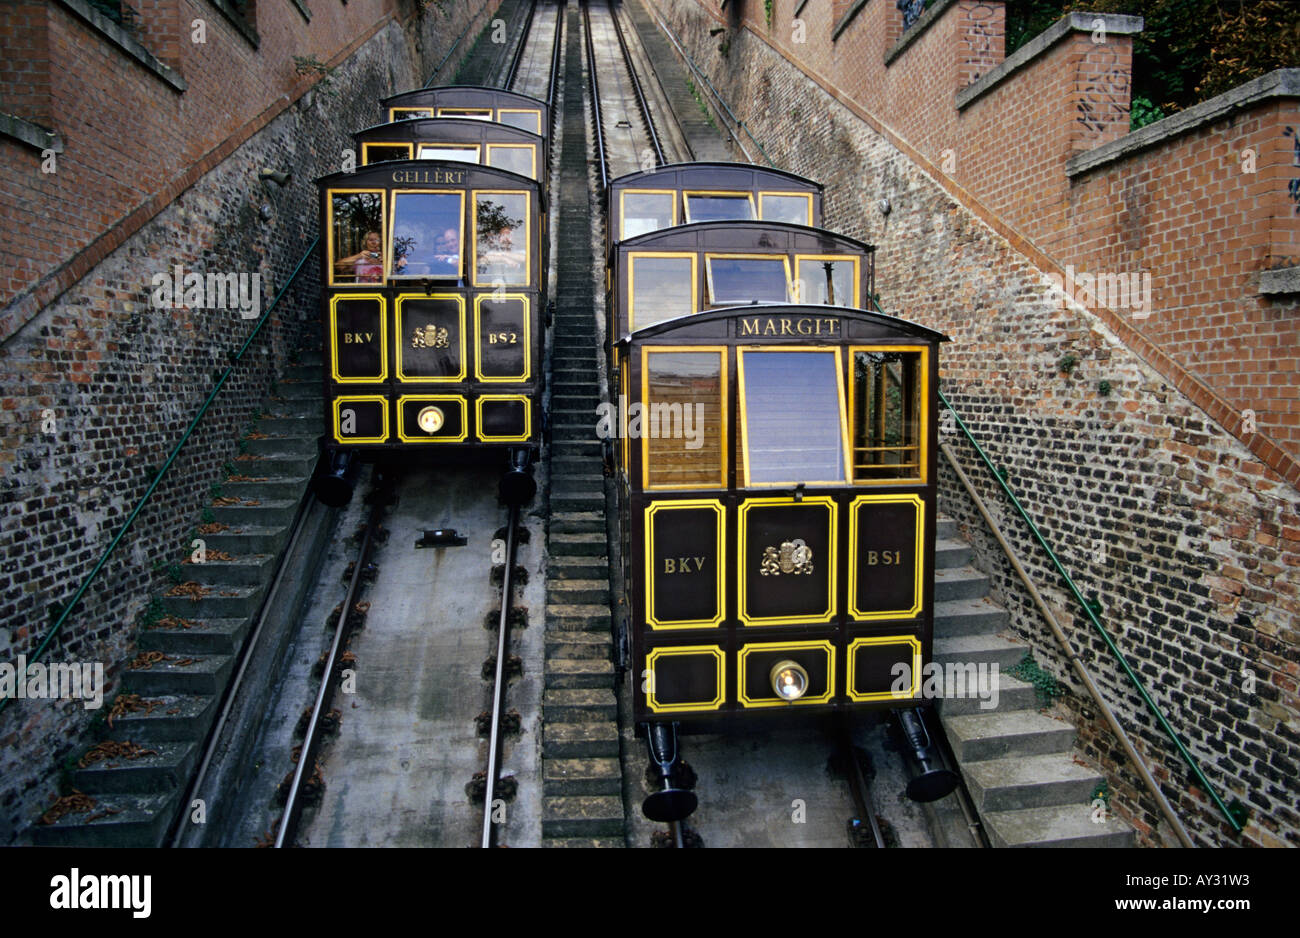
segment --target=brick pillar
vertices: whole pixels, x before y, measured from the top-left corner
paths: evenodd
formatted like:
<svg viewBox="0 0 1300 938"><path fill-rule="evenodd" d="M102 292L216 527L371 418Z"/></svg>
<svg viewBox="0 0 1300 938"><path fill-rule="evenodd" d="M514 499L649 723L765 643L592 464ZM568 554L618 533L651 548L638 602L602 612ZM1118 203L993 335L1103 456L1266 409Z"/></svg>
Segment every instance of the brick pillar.
<svg viewBox="0 0 1300 938"><path fill-rule="evenodd" d="M49 11L44 0L7 0L0 3L0 48L7 50L0 58L0 110L48 128L53 128L51 96L48 24Z"/></svg>
<svg viewBox="0 0 1300 938"><path fill-rule="evenodd" d="M188 21L182 21L181 0L126 0L138 13L135 30L137 37L149 52L174 69L180 69L182 44L190 43L190 29Z"/></svg>
<svg viewBox="0 0 1300 938"><path fill-rule="evenodd" d="M1066 133L1068 155L1089 150L1128 134L1129 124L1132 66L1132 39L1130 35L1111 32L1072 31L1066 39L1067 51L1064 63L1072 72L1073 80L1067 88L1069 128Z"/></svg>
<svg viewBox="0 0 1300 938"><path fill-rule="evenodd" d="M1001 63L1005 57L1005 6L1003 0L962 0L956 5L957 69L957 89L964 88Z"/></svg>

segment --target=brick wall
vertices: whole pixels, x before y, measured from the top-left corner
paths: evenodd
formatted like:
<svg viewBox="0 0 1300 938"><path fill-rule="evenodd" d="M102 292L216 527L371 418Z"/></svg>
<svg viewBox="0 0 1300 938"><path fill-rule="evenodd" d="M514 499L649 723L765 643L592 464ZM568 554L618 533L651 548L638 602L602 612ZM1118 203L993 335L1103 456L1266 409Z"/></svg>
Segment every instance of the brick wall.
<svg viewBox="0 0 1300 938"><path fill-rule="evenodd" d="M57 52L51 73L74 71L72 56L91 50L76 68L83 98L56 107L54 124L68 143L54 178L40 174L38 155L10 140L1 141L4 186L20 208L5 214L4 250L20 249L32 277L78 250L82 266L53 299L11 316L0 358L0 662L31 653L49 625L48 605L68 600L114 536L191 419L252 325L232 310L161 310L151 307L152 276L180 263L186 271L261 272L264 305L270 302L317 235L315 177L337 170L352 131L379 121L379 98L421 84L468 25L482 26L496 4L447 3L417 16L409 4L322 0L309 26L291 4L259 4L260 54L205 4L181 5L185 23L196 12L208 18L209 45L195 54L183 43L181 62L190 89L179 96L133 64L56 4L43 5ZM317 272L309 262L167 475L44 659L105 662L108 701L118 689L117 666L134 654L135 621L149 599L171 585L152 565L181 560L186 537L237 448L237 439L266 395L269 382L317 319ZM85 747L93 714L76 701L11 701L0 717L0 843L15 841L57 790L59 762ZM318 49L326 61L342 35L351 38L327 86L282 67L288 51ZM292 169L293 181L283 190L257 181L260 168ZM220 87L230 88L228 111L219 104Z"/></svg>
<svg viewBox="0 0 1300 938"><path fill-rule="evenodd" d="M913 103L922 115L954 110L957 59L941 56L929 78L942 93L898 98L878 73L885 42L855 21L845 30L862 29L861 76L848 76L850 56L829 40L828 4L806 4L807 43L794 62L770 39L788 28L793 3L777 0L775 25L708 36L719 24L711 4L688 0L648 1L779 166L825 182L827 226L877 245L877 282L885 309L949 334L941 356L942 388L999 465L1086 595L1095 593L1118 643L1226 800L1239 796L1253 812L1243 840L1232 836L1079 613L1049 565L999 498L967 444L945 433L1112 705L1198 843L1300 844L1293 780L1300 774L1299 596L1300 522L1295 488L1238 439L1238 428L1210 418L1194 384L1176 383L1116 316L1055 295L1044 272L1058 270L1044 250L963 187L1004 185L1006 216L1014 216L1017 197L1030 212L1039 186L1043 227L1076 225L1112 248L1125 221L1099 213L1060 219L1050 207L1068 184L1038 182L1031 158L1014 186L990 162L986 182L964 176L957 185L940 171L941 147L963 146L957 165L1040 143L1031 114L1062 130L1053 137L1060 165L1075 148L1045 101L1055 95L1072 101L1074 78L1049 90L1047 68L1030 101L994 103L1015 88L1008 78L974 107L1001 108L1002 135L979 147L937 132L919 116L913 141L901 128ZM1014 630L1067 688L1086 754L1103 765L1117 810L1135 823L1146 844L1167 841L1169 832L1097 716L1088 713L1073 673L950 470L940 471L942 503L975 541L978 561L992 576L995 594L1010 609ZM891 66L924 59L959 4L952 4ZM1204 223L1173 203L1138 232ZM1087 52L1062 43L1048 54L1057 71L1086 62ZM845 84L832 94L812 73L833 74L843 67ZM871 0L857 16L894 9L882 0ZM1079 362L1068 377L1057 368L1067 354ZM1198 273L1195 251L1185 250L1180 261ZM882 198L892 203L888 216L876 208Z"/></svg>

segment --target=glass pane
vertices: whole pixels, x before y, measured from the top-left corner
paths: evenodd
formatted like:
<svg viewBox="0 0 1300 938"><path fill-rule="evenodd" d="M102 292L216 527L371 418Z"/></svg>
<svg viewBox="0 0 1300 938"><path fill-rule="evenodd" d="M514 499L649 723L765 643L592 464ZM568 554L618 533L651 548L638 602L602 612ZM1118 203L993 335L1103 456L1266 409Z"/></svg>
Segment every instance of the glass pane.
<svg viewBox="0 0 1300 938"><path fill-rule="evenodd" d="M410 109L393 109L394 113L394 120L404 120L420 118L432 118L434 113L432 108L412 108Z"/></svg>
<svg viewBox="0 0 1300 938"><path fill-rule="evenodd" d="M803 196L761 194L760 200L762 220L805 225L811 225L811 199Z"/></svg>
<svg viewBox="0 0 1300 938"><path fill-rule="evenodd" d="M692 487L723 487L723 456L725 440L722 422L722 352L659 352L645 355L648 395L641 414L641 438L649 453L645 486Z"/></svg>
<svg viewBox="0 0 1300 938"><path fill-rule="evenodd" d="M540 111L517 111L501 110L499 118L499 123L525 130L540 135Z"/></svg>
<svg viewBox="0 0 1300 938"><path fill-rule="evenodd" d="M535 178L533 172L533 148L518 146L498 146L489 144L487 148L488 154L488 165L509 171L530 178Z"/></svg>
<svg viewBox="0 0 1300 938"><path fill-rule="evenodd" d="M633 258L631 270L632 298L630 314L630 328L634 330L692 313L693 271L692 259L688 257L667 257L643 256Z"/></svg>
<svg viewBox="0 0 1300 938"><path fill-rule="evenodd" d="M745 194L737 196L727 195L718 196L712 195L686 195L688 222L702 222L722 220L752 220L754 216L750 195Z"/></svg>
<svg viewBox="0 0 1300 938"><path fill-rule="evenodd" d="M334 194L331 205L334 283L378 283L383 281L382 196L377 192Z"/></svg>
<svg viewBox="0 0 1300 938"><path fill-rule="evenodd" d="M406 145L366 145L365 150L367 165L384 161L407 160L410 154L410 148Z"/></svg>
<svg viewBox="0 0 1300 938"><path fill-rule="evenodd" d="M526 261L528 201L527 193L480 193L476 198L475 230L476 234L476 284L503 283L509 285L525 285L529 282Z"/></svg>
<svg viewBox="0 0 1300 938"><path fill-rule="evenodd" d="M673 220L673 193L624 193L622 200L622 238L627 239L638 235L671 227Z"/></svg>
<svg viewBox="0 0 1300 938"><path fill-rule="evenodd" d="M461 269L461 195L454 193L396 193L394 197L393 221L394 241L393 276L438 277L458 277Z"/></svg>
<svg viewBox="0 0 1300 938"><path fill-rule="evenodd" d="M831 352L763 352L742 350L745 401L744 430L748 457L749 483L843 482L845 470L840 418L842 405L836 374L836 355Z"/></svg>
<svg viewBox="0 0 1300 938"><path fill-rule="evenodd" d="M442 108L437 112L439 117L470 119L487 121L491 122L493 119L493 113L491 109Z"/></svg>
<svg viewBox="0 0 1300 938"><path fill-rule="evenodd" d="M427 145L421 144L418 149L417 159L456 161L478 164L479 160L479 147Z"/></svg>
<svg viewBox="0 0 1300 938"><path fill-rule="evenodd" d="M851 260L800 259L798 263L799 299L801 303L847 306L855 305L854 289L855 285L855 263Z"/></svg>
<svg viewBox="0 0 1300 938"><path fill-rule="evenodd" d="M716 306L748 303L756 301L787 302L790 298L785 263L782 259L718 258L708 258L709 267L710 305Z"/></svg>
<svg viewBox="0 0 1300 938"><path fill-rule="evenodd" d="M896 479L919 478L920 436L922 432L920 413L920 352L856 352L854 356L854 405L853 424L854 474L856 479Z"/></svg>

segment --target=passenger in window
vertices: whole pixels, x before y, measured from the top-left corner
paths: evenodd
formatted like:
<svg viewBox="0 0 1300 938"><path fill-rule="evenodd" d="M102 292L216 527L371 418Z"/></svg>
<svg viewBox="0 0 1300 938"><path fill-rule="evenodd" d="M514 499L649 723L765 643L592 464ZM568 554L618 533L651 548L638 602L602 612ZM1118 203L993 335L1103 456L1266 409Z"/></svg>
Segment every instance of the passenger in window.
<svg viewBox="0 0 1300 938"><path fill-rule="evenodd" d="M525 253L523 249L514 247L513 232L509 229L504 229L498 232L480 238L480 252L478 256L479 275L493 275L507 282L517 283L523 281Z"/></svg>
<svg viewBox="0 0 1300 938"><path fill-rule="evenodd" d="M362 251L337 261L335 265L337 271L345 273L350 270L354 273L354 283L379 283L383 281L382 255L382 242L379 232L371 230L365 235ZM406 260L399 258L398 267L404 266Z"/></svg>
<svg viewBox="0 0 1300 938"><path fill-rule="evenodd" d="M433 275L454 276L460 273L460 256L459 233L456 228L447 228L435 239L432 271Z"/></svg>

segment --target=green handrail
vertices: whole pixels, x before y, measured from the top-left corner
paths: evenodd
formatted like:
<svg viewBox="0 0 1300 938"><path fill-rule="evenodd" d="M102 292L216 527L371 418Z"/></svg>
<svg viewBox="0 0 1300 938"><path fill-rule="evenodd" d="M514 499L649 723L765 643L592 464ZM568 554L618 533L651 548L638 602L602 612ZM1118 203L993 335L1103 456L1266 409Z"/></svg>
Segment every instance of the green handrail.
<svg viewBox="0 0 1300 938"><path fill-rule="evenodd" d="M169 470L182 448L188 440L235 368L285 294L297 279L319 242L318 236L308 248L290 276L232 358L205 401L138 502L90 573L83 581L71 600L62 609L56 620L32 654L28 657L22 675L15 675L15 687L26 678L26 666L34 662L44 653L70 616L88 588L113 553ZM0 698L0 713L4 710L11 698Z"/></svg>
<svg viewBox="0 0 1300 938"><path fill-rule="evenodd" d="M1071 593L1107 646L1183 759L1235 832L1240 833L1244 826L1238 815L1244 818L1245 810L1238 799L1230 806L1225 805L1214 787L1154 701L1098 617L1096 604L1085 599L1075 583L1007 483L1004 472L996 467L941 390L938 394L941 403L952 415L957 425L992 475L1004 494L1026 525ZM883 312L876 302L876 309Z"/></svg>

